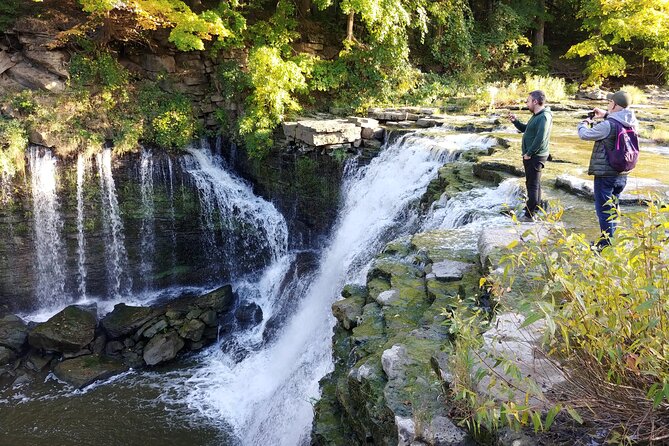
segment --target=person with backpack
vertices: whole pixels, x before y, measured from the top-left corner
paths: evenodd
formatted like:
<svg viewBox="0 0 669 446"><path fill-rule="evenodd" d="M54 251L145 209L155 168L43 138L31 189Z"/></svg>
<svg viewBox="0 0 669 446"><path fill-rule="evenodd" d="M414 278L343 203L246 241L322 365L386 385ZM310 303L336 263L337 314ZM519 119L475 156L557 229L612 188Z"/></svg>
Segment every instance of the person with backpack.
<svg viewBox="0 0 669 446"><path fill-rule="evenodd" d="M542 171L549 156L549 143L553 117L550 108L545 105L546 97L543 91L536 90L529 93L526 104L532 115L526 124L519 121L515 115L511 114L507 117L523 135L521 145L521 149L526 181L527 197L524 214L518 217L519 222L533 222L541 202L541 181Z"/></svg>
<svg viewBox="0 0 669 446"><path fill-rule="evenodd" d="M629 171L633 168L638 157L638 122L633 111L629 107L631 103L630 95L623 90L607 95L608 104L606 110L598 108L593 109L594 118L604 119L595 124L592 118L587 118L578 124L578 134L580 139L595 141L590 160L588 174L594 176L594 194L595 208L601 231L601 236L597 242L597 248L601 249L610 244L616 228L616 216L612 209L617 209L617 202L618 198L625 188Z"/></svg>

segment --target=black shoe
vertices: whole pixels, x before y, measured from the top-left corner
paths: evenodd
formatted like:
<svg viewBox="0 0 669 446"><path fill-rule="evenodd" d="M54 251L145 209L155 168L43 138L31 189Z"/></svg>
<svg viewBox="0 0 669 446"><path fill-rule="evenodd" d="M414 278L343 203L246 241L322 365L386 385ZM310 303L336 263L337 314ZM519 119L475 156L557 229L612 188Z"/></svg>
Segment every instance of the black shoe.
<svg viewBox="0 0 669 446"><path fill-rule="evenodd" d="M530 216L526 214L525 214L518 216L517 219L520 222L534 222L535 220Z"/></svg>

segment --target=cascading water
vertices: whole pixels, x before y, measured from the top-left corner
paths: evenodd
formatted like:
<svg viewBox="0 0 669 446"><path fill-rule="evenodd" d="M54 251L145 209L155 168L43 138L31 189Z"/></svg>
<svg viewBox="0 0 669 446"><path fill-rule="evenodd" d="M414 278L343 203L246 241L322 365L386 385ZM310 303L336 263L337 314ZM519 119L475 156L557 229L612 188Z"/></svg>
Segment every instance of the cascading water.
<svg viewBox="0 0 669 446"><path fill-rule="evenodd" d="M270 444L275 445L295 445L307 442L312 418L311 400L319 395L318 380L331 370L331 335L334 322L330 308L344 283L358 279L365 266L383 243L414 226L417 219L409 209L420 197L441 166L467 147L480 147L492 144L492 139L458 135L443 137L417 136L405 135L345 182L343 195L344 199L338 222L330 242L323 252L318 273L303 278L293 289L304 290L293 297L299 300L299 306L273 340L240 361L225 352L216 351L187 383L189 404L212 418L224 418L244 445Z"/></svg>
<svg viewBox="0 0 669 446"><path fill-rule="evenodd" d="M38 301L42 307L54 307L65 304L65 249L62 237L63 223L59 213L59 206L56 193L57 179L56 159L49 150L42 150L34 146L29 148L29 166L31 174L31 184L33 204L37 282L35 289Z"/></svg>
<svg viewBox="0 0 669 446"><path fill-rule="evenodd" d="M80 298L86 298L86 279L87 275L86 266L86 244L84 230L84 208L83 191L84 183L87 167L86 158L83 154L79 154L77 161L77 189L76 193L77 201L77 265L78 269L77 282L78 293Z"/></svg>
<svg viewBox="0 0 669 446"><path fill-rule="evenodd" d="M222 168L220 158L215 158L209 150L197 150L192 148L188 150L191 156L184 159L184 169L192 178L200 196L201 213L207 236L207 249L211 250L210 255L219 255L219 240L221 249L225 250L225 256L230 262L228 266L234 270L243 271L248 264L258 267L258 258L262 258L264 253L266 260L259 266L264 266L279 259L287 250L288 231L284 219L271 204L254 195L251 188Z"/></svg>
<svg viewBox="0 0 669 446"><path fill-rule="evenodd" d="M144 291L148 290L150 285L152 272L153 260L155 254L154 199L153 174L153 159L151 151L142 147L140 165L140 185L142 209L142 219L140 233L140 256L139 275L142 281Z"/></svg>
<svg viewBox="0 0 669 446"><path fill-rule="evenodd" d="M107 148L97 155L97 162L98 166L102 206L102 219L104 228L105 244L105 254L106 258L109 294L116 299L128 294L131 288L131 281L128 271L128 259L126 249L124 244L125 240L116 189L111 167L112 157L111 149Z"/></svg>

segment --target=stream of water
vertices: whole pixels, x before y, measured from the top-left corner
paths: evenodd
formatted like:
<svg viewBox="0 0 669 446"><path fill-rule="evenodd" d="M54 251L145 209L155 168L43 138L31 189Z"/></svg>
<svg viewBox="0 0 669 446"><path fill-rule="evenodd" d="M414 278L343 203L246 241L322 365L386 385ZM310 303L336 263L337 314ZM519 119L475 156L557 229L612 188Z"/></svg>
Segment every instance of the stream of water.
<svg viewBox="0 0 669 446"><path fill-rule="evenodd" d="M139 432L151 432L140 444L178 444L190 437L197 444L285 445L308 444L313 415L312 402L319 397L319 380L332 369L331 335L334 322L330 308L345 283L363 281L370 261L388 241L420 229L461 228L473 234L503 218L498 215L502 205L517 198L517 183L507 182L496 188L473 190L436 204L427 216L420 216L416 205L441 166L457 160L459 153L474 148L488 148L495 139L463 134L439 135L426 132L402 136L364 167L351 166L344 182L338 219L327 244L309 252L289 252L287 223L272 204L254 195L250 186L225 169L220 157L207 148L191 149L180 161L180 168L195 188L200 203L198 219L205 231L202 246L210 257L227 256L232 282L241 302L254 302L262 308L264 318L259 326L234 332L233 337L179 363L153 371L133 372L81 391L72 392L50 379L37 389L0 394L0 421L1 431L16 443L28 439L35 445L69 442L80 444L138 444L134 439ZM130 294L129 260L109 149L96 156L100 186L110 295L102 309ZM167 195L174 216L174 179L172 163L154 163L152 153L145 149L140 159L140 189L142 208L140 239L142 255L136 268L149 277L156 238L153 192L155 178L169 177ZM49 152L31 154L33 189L37 226L49 228L49 237L57 237L62 224L58 218L58 201L54 195L55 163ZM56 293L48 293L45 284L65 283L58 258L62 245L50 238L47 249L36 245L36 262L44 278L44 302L51 304ZM80 158L77 169L77 228L82 237L78 241L78 289L83 296L86 292L86 242L82 223L86 216L82 190L88 164ZM69 423L102 423L105 418L94 416L87 422L81 417L99 405L117 430L74 427ZM179 293L182 287L150 291L150 282L143 283L145 302L159 294ZM75 412L58 425L51 414L65 408ZM138 410L131 417L137 424L132 426L122 423L124 410ZM301 258L317 258L315 265L299 268ZM29 433L34 425L47 432ZM17 410L7 411L7 404L15 405Z"/></svg>

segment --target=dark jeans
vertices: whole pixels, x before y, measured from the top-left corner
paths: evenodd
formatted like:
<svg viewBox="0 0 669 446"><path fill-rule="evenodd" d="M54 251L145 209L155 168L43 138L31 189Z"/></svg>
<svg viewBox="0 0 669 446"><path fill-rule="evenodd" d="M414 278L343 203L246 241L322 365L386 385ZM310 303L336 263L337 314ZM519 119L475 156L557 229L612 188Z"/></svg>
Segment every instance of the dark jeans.
<svg viewBox="0 0 669 446"><path fill-rule="evenodd" d="M528 160L523 159L526 180L527 198L525 209L525 214L531 217L536 213L538 205L541 201L541 187L540 183L543 167L544 169L547 157L533 157Z"/></svg>
<svg viewBox="0 0 669 446"><path fill-rule="evenodd" d="M598 244L609 244L608 240L613 236L617 224L616 213L611 211L618 208L618 197L625 188L627 180L627 175L620 175L612 177L601 177L595 176L594 181L594 189L595 207L603 239Z"/></svg>

